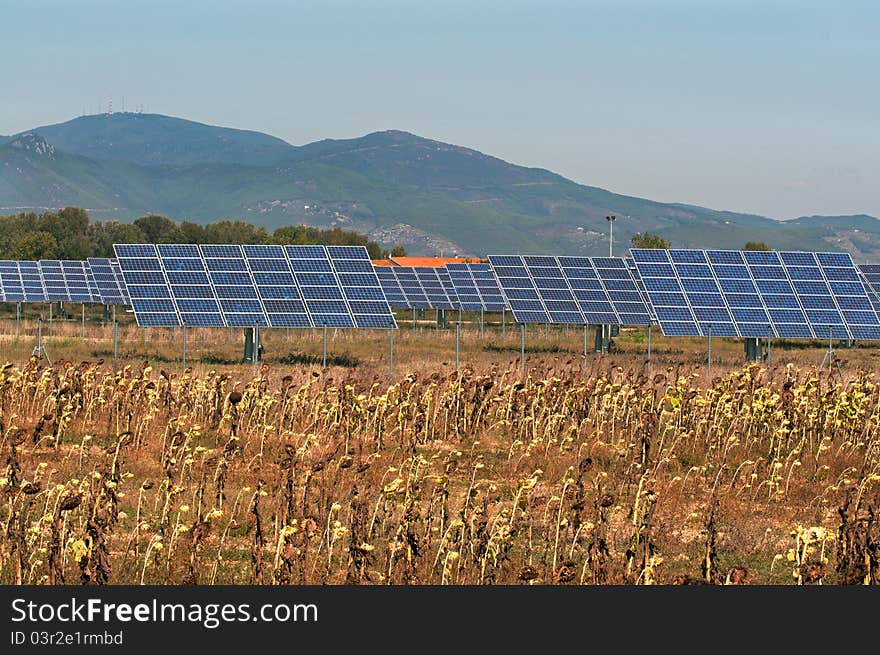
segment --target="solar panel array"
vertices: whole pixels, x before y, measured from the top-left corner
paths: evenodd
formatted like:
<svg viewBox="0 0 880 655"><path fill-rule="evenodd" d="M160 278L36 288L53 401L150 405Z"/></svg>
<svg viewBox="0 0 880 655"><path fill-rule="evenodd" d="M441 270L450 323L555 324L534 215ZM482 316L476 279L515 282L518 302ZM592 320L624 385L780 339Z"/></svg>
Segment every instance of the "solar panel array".
<svg viewBox="0 0 880 655"><path fill-rule="evenodd" d="M378 266L374 265L373 268L386 299L391 307L404 308L410 308L409 302L405 293L394 271L392 266Z"/></svg>
<svg viewBox="0 0 880 655"><path fill-rule="evenodd" d="M782 251L658 250L632 249L631 253L664 334L682 336L722 336L812 338L880 339L880 322L849 254Z"/></svg>
<svg viewBox="0 0 880 655"><path fill-rule="evenodd" d="M87 263L90 274L95 283L95 288L102 304L107 305L124 305L128 304L124 283L120 286L120 277L117 273L118 263L108 258L88 258Z"/></svg>
<svg viewBox="0 0 880 655"><path fill-rule="evenodd" d="M46 296L41 277L38 263L34 261L15 261L5 260L0 262L0 288L4 302L46 302Z"/></svg>
<svg viewBox="0 0 880 655"><path fill-rule="evenodd" d="M650 325L652 321L650 312L638 288L636 281L623 259L614 258L524 256L490 256L490 261L518 322L540 322L582 324Z"/></svg>
<svg viewBox="0 0 880 655"><path fill-rule="evenodd" d="M143 326L177 325L230 326L395 328L396 324L365 248L350 246L192 245L162 244L158 246L117 244L114 248L138 323Z"/></svg>

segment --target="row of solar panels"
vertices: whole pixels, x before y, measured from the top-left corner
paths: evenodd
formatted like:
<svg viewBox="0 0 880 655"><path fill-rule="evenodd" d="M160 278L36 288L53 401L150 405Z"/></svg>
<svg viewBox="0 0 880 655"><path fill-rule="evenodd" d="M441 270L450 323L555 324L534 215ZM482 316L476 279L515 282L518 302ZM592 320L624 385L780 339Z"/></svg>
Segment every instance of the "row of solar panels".
<svg viewBox="0 0 880 655"><path fill-rule="evenodd" d="M233 245L115 244L114 249L138 324L142 326L190 326L396 328L396 323L365 247L308 245Z"/></svg>
<svg viewBox="0 0 880 655"><path fill-rule="evenodd" d="M490 264L447 264L445 268L373 266L364 247L342 246L275 246L122 244L115 247L118 260L96 258L80 261L0 262L0 290L4 301L34 302L65 301L132 305L140 326L178 325L300 327L395 327L390 307L498 311L511 308L516 322L636 325L658 324L667 336L715 336L880 339L880 264L856 267L847 253L832 253L631 249L632 259L535 256L489 256Z"/></svg>
<svg viewBox="0 0 880 655"><path fill-rule="evenodd" d="M129 304L118 264L109 259L93 258L86 261L65 260L14 261L0 260L0 299L4 302L66 302L99 303L107 305Z"/></svg>

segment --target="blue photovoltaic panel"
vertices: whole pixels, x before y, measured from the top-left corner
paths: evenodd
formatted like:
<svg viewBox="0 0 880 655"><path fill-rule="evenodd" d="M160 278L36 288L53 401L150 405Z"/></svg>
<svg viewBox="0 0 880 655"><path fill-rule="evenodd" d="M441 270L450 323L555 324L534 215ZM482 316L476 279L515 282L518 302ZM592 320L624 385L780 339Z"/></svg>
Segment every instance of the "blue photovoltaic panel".
<svg viewBox="0 0 880 655"><path fill-rule="evenodd" d="M630 249L635 266L644 285L645 290L664 335L669 336L704 336L691 309L683 287L676 273L671 259L667 250L657 249Z"/></svg>
<svg viewBox="0 0 880 655"><path fill-rule="evenodd" d="M21 278L25 302L47 302L47 298L38 262L34 261L19 261L18 265Z"/></svg>
<svg viewBox="0 0 880 655"><path fill-rule="evenodd" d="M155 246L151 244L114 244L114 250L138 325L142 327L165 326L177 326L181 325L176 306L172 298L167 279Z"/></svg>
<svg viewBox="0 0 880 655"><path fill-rule="evenodd" d="M356 325L324 246L310 245L286 245L284 249L295 278L300 290L308 312L315 327L328 327L351 328Z"/></svg>
<svg viewBox="0 0 880 655"><path fill-rule="evenodd" d="M549 256L524 256L523 261L528 272L533 281L550 318L552 323L562 323L582 325L589 322L585 317L556 258Z"/></svg>
<svg viewBox="0 0 880 655"><path fill-rule="evenodd" d="M486 309L475 280L468 263L447 263L445 267L454 290L460 309L464 311L482 311Z"/></svg>
<svg viewBox="0 0 880 655"><path fill-rule="evenodd" d="M114 259L111 260L111 265L113 272L123 296L126 304L130 304L127 290L118 261Z"/></svg>
<svg viewBox="0 0 880 655"><path fill-rule="evenodd" d="M89 258L88 263L97 288L100 300L105 305L123 305L128 304L123 290L119 284L119 279L114 270L113 261L108 258Z"/></svg>
<svg viewBox="0 0 880 655"><path fill-rule="evenodd" d="M87 260L83 262L88 288L93 302L101 303L101 296L97 286L97 282L94 277L91 267Z"/></svg>
<svg viewBox="0 0 880 655"><path fill-rule="evenodd" d="M62 260L61 267L67 292L68 299L72 302L85 303L96 302L100 300L93 295L92 288L89 284L88 274L86 270L86 262L73 260Z"/></svg>
<svg viewBox="0 0 880 655"><path fill-rule="evenodd" d="M265 310L270 327L313 327L312 323L282 246L278 245L243 245L242 249L258 295Z"/></svg>
<svg viewBox="0 0 880 655"><path fill-rule="evenodd" d="M460 309L460 303L450 276L445 267L438 267L436 271L444 290L452 305L452 309Z"/></svg>
<svg viewBox="0 0 880 655"><path fill-rule="evenodd" d="M438 269L433 267L413 267L413 272L416 276L424 292L431 309L439 309L450 310L456 307L448 296L438 275Z"/></svg>
<svg viewBox="0 0 880 655"><path fill-rule="evenodd" d="M341 288L357 328L376 328L393 329L397 327L393 314L381 286L365 246L328 246L327 251Z"/></svg>
<svg viewBox="0 0 880 655"><path fill-rule="evenodd" d="M5 302L21 302L25 300L24 289L20 275L17 261L7 260L2 260L0 263L0 298Z"/></svg>
<svg viewBox="0 0 880 655"><path fill-rule="evenodd" d="M777 252L744 251L739 254L744 259L750 275L766 308L777 336L781 338L814 338L815 336Z"/></svg>
<svg viewBox="0 0 880 655"><path fill-rule="evenodd" d="M592 257L590 261L612 304L620 325L627 325L648 326L654 322L645 299L636 282L629 267L623 258L599 257Z"/></svg>
<svg viewBox="0 0 880 655"><path fill-rule="evenodd" d="M206 244L198 246L204 263L204 268L225 325L231 327L267 327L269 323L250 271L243 254L241 245L224 245Z"/></svg>
<svg viewBox="0 0 880 655"><path fill-rule="evenodd" d="M800 304L816 338L827 338L831 336L844 339L852 338L845 321L814 253L806 252L784 251L778 253L780 259ZM866 293L863 300L869 305ZM853 276L858 277L853 267Z"/></svg>
<svg viewBox="0 0 880 655"><path fill-rule="evenodd" d="M678 277L691 311L699 326L703 335L736 337L740 336L732 315L726 303L712 269L708 262L705 251L695 250L672 249L668 252L675 272Z"/></svg>
<svg viewBox="0 0 880 655"><path fill-rule="evenodd" d="M850 333L854 339L876 340L880 339L880 320L857 268L848 253L820 253L813 253L830 291L832 298Z"/></svg>
<svg viewBox="0 0 880 655"><path fill-rule="evenodd" d="M409 308L416 309L430 309L431 305L418 277L412 267L403 267L395 266L390 267L403 293Z"/></svg>
<svg viewBox="0 0 880 655"><path fill-rule="evenodd" d="M742 252L738 251L730 251L708 250L706 254L707 260L712 267L721 293L727 304L734 321L741 336L753 338L768 338L780 336L775 329L763 297L751 275Z"/></svg>
<svg viewBox="0 0 880 655"><path fill-rule="evenodd" d="M478 290L482 302L486 311L495 312L502 312L509 308L509 304L501 288L493 270L489 263L470 263L467 264Z"/></svg>
<svg viewBox="0 0 880 655"><path fill-rule="evenodd" d="M553 322L529 273L521 256L503 255L489 255L489 259L492 269L507 300L516 321L520 323L548 323Z"/></svg>
<svg viewBox="0 0 880 655"><path fill-rule="evenodd" d="M570 257L564 256L559 258L561 268L584 316L587 324L604 325L619 325L620 320L615 311L614 306L589 257Z"/></svg>
<svg viewBox="0 0 880 655"><path fill-rule="evenodd" d="M227 325L220 311L198 244L158 244L157 250L169 287L172 297L183 325L206 327L221 327Z"/></svg>
<svg viewBox="0 0 880 655"><path fill-rule="evenodd" d="M65 302L70 300L65 282L60 260L40 260L38 263L46 294L48 302Z"/></svg>
<svg viewBox="0 0 880 655"><path fill-rule="evenodd" d="M395 275L392 266L378 266L374 265L374 271L388 303L390 307L403 308L411 308L406 296Z"/></svg>

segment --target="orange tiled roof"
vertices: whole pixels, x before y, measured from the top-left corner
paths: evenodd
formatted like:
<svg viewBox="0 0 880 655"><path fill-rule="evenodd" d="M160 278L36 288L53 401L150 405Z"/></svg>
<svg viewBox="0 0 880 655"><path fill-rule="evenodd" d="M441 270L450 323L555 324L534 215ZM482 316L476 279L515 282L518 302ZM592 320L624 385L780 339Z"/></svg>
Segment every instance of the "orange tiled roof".
<svg viewBox="0 0 880 655"><path fill-rule="evenodd" d="M479 258L453 257L394 257L390 258L393 265L409 267L442 267L448 263L479 263L483 260Z"/></svg>

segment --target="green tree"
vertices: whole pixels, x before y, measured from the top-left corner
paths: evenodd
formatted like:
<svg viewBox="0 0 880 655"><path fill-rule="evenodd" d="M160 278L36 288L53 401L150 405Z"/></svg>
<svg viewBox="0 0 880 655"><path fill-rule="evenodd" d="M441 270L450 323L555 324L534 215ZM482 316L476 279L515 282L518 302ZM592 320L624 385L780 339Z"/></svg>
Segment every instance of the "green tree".
<svg viewBox="0 0 880 655"><path fill-rule="evenodd" d="M634 234L631 239L631 244L634 248L651 249L670 249L671 245L670 241L655 234L645 232Z"/></svg>
<svg viewBox="0 0 880 655"><path fill-rule="evenodd" d="M262 244L268 241L269 235L266 229L240 220L219 220L206 225L204 229L204 243L239 244Z"/></svg>
<svg viewBox="0 0 880 655"><path fill-rule="evenodd" d="M205 234L205 226L189 221L183 220L180 225L180 230L184 237L185 243L192 244L206 243Z"/></svg>
<svg viewBox="0 0 880 655"><path fill-rule="evenodd" d="M21 261L33 261L41 259L54 259L58 258L58 245L53 235L45 231L36 231L23 234L12 244L12 250L11 255L13 259Z"/></svg>
<svg viewBox="0 0 880 655"><path fill-rule="evenodd" d="M134 220L134 225L138 227L143 234L146 243L183 243L183 235L177 224L169 218L159 215L148 215Z"/></svg>
<svg viewBox="0 0 880 655"><path fill-rule="evenodd" d="M743 250L748 251L768 251L772 250L770 246L763 242L749 241L744 246Z"/></svg>
<svg viewBox="0 0 880 655"><path fill-rule="evenodd" d="M107 221L105 222L95 222L90 225L89 233L92 246L92 252L90 256L115 258L113 244L141 243L145 241L144 235L138 227L132 223L122 223L118 221Z"/></svg>
<svg viewBox="0 0 880 655"><path fill-rule="evenodd" d="M404 247L400 245L396 245L390 250L389 257L401 257L406 256L406 251Z"/></svg>
<svg viewBox="0 0 880 655"><path fill-rule="evenodd" d="M87 211L77 207L66 207L56 213L48 212L43 214L38 222L39 229L52 235L57 245L57 252L56 257L62 259L81 260L86 258L92 254L92 245L88 239L89 217Z"/></svg>

